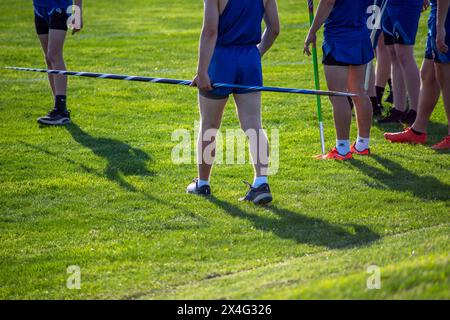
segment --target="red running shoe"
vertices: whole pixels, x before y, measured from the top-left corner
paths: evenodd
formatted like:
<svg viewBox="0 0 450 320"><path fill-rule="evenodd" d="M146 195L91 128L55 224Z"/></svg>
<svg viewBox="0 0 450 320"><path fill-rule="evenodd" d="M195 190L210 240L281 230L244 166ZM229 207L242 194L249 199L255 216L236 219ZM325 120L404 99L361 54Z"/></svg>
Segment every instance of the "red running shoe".
<svg viewBox="0 0 450 320"><path fill-rule="evenodd" d="M427 139L427 134L425 133L419 135L413 132L411 128L408 128L404 130L404 131L396 133L385 133L384 135L385 139L390 141L394 143L402 143L421 144L425 144Z"/></svg>
<svg viewBox="0 0 450 320"><path fill-rule="evenodd" d="M436 144L432 146L432 149L437 150L443 150L450 149L450 135L447 135L443 140Z"/></svg>
<svg viewBox="0 0 450 320"><path fill-rule="evenodd" d="M351 147L351 151L350 151L352 154L363 155L367 156L370 155L370 148L365 149L361 151L357 150L356 147L356 141Z"/></svg>
<svg viewBox="0 0 450 320"><path fill-rule="evenodd" d="M324 155L319 155L314 158L321 160L322 159L331 159L343 161L352 159L352 153L350 152L345 155L342 155L338 152L336 147L334 147L330 152Z"/></svg>

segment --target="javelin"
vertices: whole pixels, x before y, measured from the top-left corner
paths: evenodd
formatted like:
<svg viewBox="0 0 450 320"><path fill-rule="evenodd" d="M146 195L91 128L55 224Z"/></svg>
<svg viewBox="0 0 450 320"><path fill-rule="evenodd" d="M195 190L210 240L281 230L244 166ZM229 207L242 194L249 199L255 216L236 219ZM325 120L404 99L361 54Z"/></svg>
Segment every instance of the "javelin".
<svg viewBox="0 0 450 320"><path fill-rule="evenodd" d="M376 48L375 39L376 41L376 36L379 26L381 29L381 23L383 15L387 6L388 0L384 0L380 12L379 17L376 17L375 20L376 26L375 24L371 32L370 38L372 46L372 48ZM372 61L367 64L365 78L365 83L364 87L365 91L368 91L370 82L370 79L372 71ZM374 1L374 7L376 2L377 1Z"/></svg>
<svg viewBox="0 0 450 320"><path fill-rule="evenodd" d="M319 125L320 135L322 154L325 155L325 144L324 131L322 115L322 110L321 99L318 94L316 97L317 110ZM316 46L313 42L312 46L313 62L314 75L315 83L315 89L318 90L320 89L319 75L318 62ZM309 11L310 25L312 26L314 19L314 7L313 0L308 0L308 7Z"/></svg>
<svg viewBox="0 0 450 320"><path fill-rule="evenodd" d="M15 67L6 67L6 69L13 70L46 73L60 75L86 77L104 79L131 81L177 85L192 86L192 81L188 80L181 80L165 78L155 78L139 76L134 76L114 74L95 73L85 72L80 72L56 70ZM221 83L212 84L213 88L220 88L244 90L252 91L256 92L260 91L297 94L331 96L353 97L358 95L350 93L331 91L313 90L278 87L254 86L249 86Z"/></svg>

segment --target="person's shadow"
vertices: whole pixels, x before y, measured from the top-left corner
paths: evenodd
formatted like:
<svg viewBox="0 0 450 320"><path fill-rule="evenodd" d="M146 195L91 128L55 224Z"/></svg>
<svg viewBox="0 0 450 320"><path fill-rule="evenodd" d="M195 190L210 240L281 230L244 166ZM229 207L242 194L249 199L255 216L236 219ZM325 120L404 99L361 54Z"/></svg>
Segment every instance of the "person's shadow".
<svg viewBox="0 0 450 320"><path fill-rule="evenodd" d="M205 199L207 199L229 215L250 221L254 227L260 230L273 233L283 239L290 239L295 241L301 243L326 247L330 249L339 249L366 245L376 240L380 239L380 235L374 232L367 227L362 225L350 224L340 225L327 222L318 218L313 218L287 209L272 205L263 208L275 216L271 217L260 215L255 213L247 212L242 208L211 196Z"/></svg>
<svg viewBox="0 0 450 320"><path fill-rule="evenodd" d="M377 182L375 185L371 182L367 181L367 185L373 188L394 190L402 192L409 192L414 196L426 200L435 200L448 201L450 198L450 185L444 183L432 176L420 176L410 171L394 161L372 154L371 158L375 159L385 170L376 167L356 159L349 161L350 164Z"/></svg>
<svg viewBox="0 0 450 320"><path fill-rule="evenodd" d="M76 142L85 147L90 149L96 155L107 160L107 164L103 174L111 181L115 182L123 188L129 191L135 192L136 188L125 180L123 176L152 176L156 174L147 169L147 162L153 159L148 154L141 150L119 140L108 138L98 137L94 137L88 134L75 124L72 123L66 126L66 128Z"/></svg>

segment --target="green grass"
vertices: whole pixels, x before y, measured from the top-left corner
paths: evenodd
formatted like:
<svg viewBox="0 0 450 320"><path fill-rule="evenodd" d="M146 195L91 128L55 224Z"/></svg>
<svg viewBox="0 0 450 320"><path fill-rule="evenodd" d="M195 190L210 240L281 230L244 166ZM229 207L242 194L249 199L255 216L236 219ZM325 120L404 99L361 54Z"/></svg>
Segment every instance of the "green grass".
<svg viewBox="0 0 450 320"><path fill-rule="evenodd" d="M259 208L236 201L246 190L240 180L252 178L251 165L216 165L212 179L214 198L209 200L186 195L183 190L196 173L195 165L174 165L171 160L173 130L182 128L192 130L198 115L195 90L170 86L70 78L69 102L74 124L64 128L40 128L34 120L50 109L50 96L45 75L0 71L0 299L175 298L396 298L449 298L450 159L448 154L434 152L427 146L393 145L384 142L382 132L396 127L374 127L372 145L374 156L344 163L312 161L311 156L320 151L314 97L264 94L264 127L280 130L280 166L278 174L270 178L275 200L269 208ZM123 0L119 3L103 0L85 4L85 31L67 40L65 54L69 69L166 77L191 78L196 70L197 45L202 15L202 1ZM308 22L306 6L292 0L280 1L282 33L273 50L263 59L266 85L313 88L311 61L300 53L307 30ZM33 24L33 13L29 1L3 0L0 5L0 66L44 66ZM430 125L430 144L439 140L447 133L445 115L440 101ZM366 290L367 268L372 263L381 267L382 289ZM81 290L67 290L68 265L81 266ZM333 146L334 134L330 104L325 100L324 115L328 147ZM225 114L223 130L239 127L231 102ZM426 32L426 13L422 18L416 54L420 63ZM353 124L352 136L357 135Z"/></svg>

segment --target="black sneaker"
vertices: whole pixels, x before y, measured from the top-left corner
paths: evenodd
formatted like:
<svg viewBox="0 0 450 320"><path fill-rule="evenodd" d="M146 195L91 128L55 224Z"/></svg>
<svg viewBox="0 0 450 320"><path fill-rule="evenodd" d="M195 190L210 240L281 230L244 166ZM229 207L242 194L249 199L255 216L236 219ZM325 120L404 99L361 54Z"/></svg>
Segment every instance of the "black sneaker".
<svg viewBox="0 0 450 320"><path fill-rule="evenodd" d="M378 121L379 124L396 123L397 123L401 122L404 118L406 113L393 108L387 116L380 119Z"/></svg>
<svg viewBox="0 0 450 320"><path fill-rule="evenodd" d="M67 110L62 111L54 109L53 108L46 116L38 118L37 121L38 123L46 125L65 125L70 123L71 122L70 117L70 112Z"/></svg>
<svg viewBox="0 0 450 320"><path fill-rule="evenodd" d="M189 184L186 190L186 193L191 194L193 194L205 196L210 196L211 194L211 189L209 185L205 185L199 188L198 185L198 178L197 178L193 180L191 184Z"/></svg>
<svg viewBox="0 0 450 320"><path fill-rule="evenodd" d="M249 187L249 191L247 193L245 197L239 199L239 201L248 201L252 202L256 205L264 205L270 203L273 199L272 195L271 194L269 184L265 183L261 185L257 188L255 188L249 183L245 181L243 182Z"/></svg>
<svg viewBox="0 0 450 320"><path fill-rule="evenodd" d="M413 125L416 119L417 113L415 110L411 109L405 114L405 115L403 119L402 118L402 122L406 124L410 127Z"/></svg>
<svg viewBox="0 0 450 320"><path fill-rule="evenodd" d="M373 109L373 116L377 117L381 116L384 110L384 108L382 104L378 104L375 106L374 104Z"/></svg>

